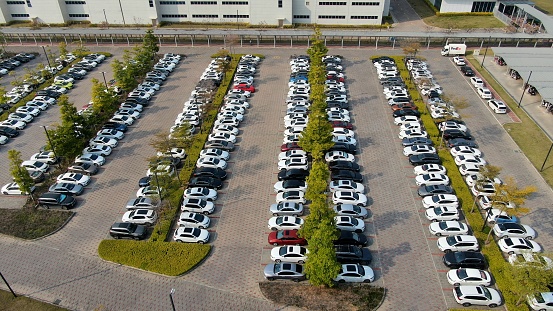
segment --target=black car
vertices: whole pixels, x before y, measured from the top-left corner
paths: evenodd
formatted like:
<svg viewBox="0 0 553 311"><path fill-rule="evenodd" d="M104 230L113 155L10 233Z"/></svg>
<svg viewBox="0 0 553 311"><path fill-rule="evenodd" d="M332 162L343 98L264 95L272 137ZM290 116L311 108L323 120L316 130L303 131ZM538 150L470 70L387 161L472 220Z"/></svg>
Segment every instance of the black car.
<svg viewBox="0 0 553 311"><path fill-rule="evenodd" d="M478 148L478 146L474 141L463 138L455 138L447 141L447 144L449 148L453 148L459 146L468 146L474 148Z"/></svg>
<svg viewBox="0 0 553 311"><path fill-rule="evenodd" d="M211 177L199 176L201 177L195 177L191 178L188 184L191 187L204 187L214 189L219 189L223 186L223 182L220 179Z"/></svg>
<svg viewBox="0 0 553 311"><path fill-rule="evenodd" d="M357 163L348 161L332 161L328 163L328 165L330 170L345 170L356 171L360 171L360 167Z"/></svg>
<svg viewBox="0 0 553 311"><path fill-rule="evenodd" d="M53 192L47 192L38 197L38 205L47 209L54 207L59 207L63 209L68 209L74 207L77 201L73 196L65 194Z"/></svg>
<svg viewBox="0 0 553 311"><path fill-rule="evenodd" d="M393 111L393 116L394 118L398 117L407 116L415 116L420 117L420 113L418 110L410 109L399 109L401 110L397 110Z"/></svg>
<svg viewBox="0 0 553 311"><path fill-rule="evenodd" d="M473 75L474 77L474 71L468 66L461 66L460 69L462 73L466 76L472 77Z"/></svg>
<svg viewBox="0 0 553 311"><path fill-rule="evenodd" d="M103 129L114 129L118 131L125 132L128 130L128 126L127 125L122 123L114 122L108 121L110 122L106 122L103 126Z"/></svg>
<svg viewBox="0 0 553 311"><path fill-rule="evenodd" d="M8 127L4 126L0 126L0 135L2 135L11 138L15 137L19 135L19 131L15 129Z"/></svg>
<svg viewBox="0 0 553 311"><path fill-rule="evenodd" d="M40 90L35 93L35 96L42 96L51 97L56 99L60 97L61 95L62 94L56 91L50 90Z"/></svg>
<svg viewBox="0 0 553 311"><path fill-rule="evenodd" d="M361 234L349 231L339 230L340 231L340 235L337 240L333 241L334 245L348 245L363 246L367 246L368 242L367 237L363 234Z"/></svg>
<svg viewBox="0 0 553 311"><path fill-rule="evenodd" d="M435 98L439 98L441 97L439 93L437 91L433 90L432 90L428 93L427 97L430 99Z"/></svg>
<svg viewBox="0 0 553 311"><path fill-rule="evenodd" d="M409 162L414 166L416 166L426 164L441 164L441 160L439 156L435 153L422 153L424 154L413 155L409 156Z"/></svg>
<svg viewBox="0 0 553 311"><path fill-rule="evenodd" d="M82 80L84 77L85 76L81 74L76 72L67 72L66 74L70 77L76 80Z"/></svg>
<svg viewBox="0 0 553 311"><path fill-rule="evenodd" d="M145 226L139 225L132 223L121 223L115 222L111 227L109 233L112 237L116 239L125 238L137 239L137 240L145 238L147 234L147 230Z"/></svg>
<svg viewBox="0 0 553 311"><path fill-rule="evenodd" d="M443 185L424 185L419 187L418 191L418 195L422 197L437 194L454 194L455 192L453 188L449 186Z"/></svg>
<svg viewBox="0 0 553 311"><path fill-rule="evenodd" d="M343 151L352 154L356 154L357 150L357 147L354 145L349 144L345 143L336 143L327 151Z"/></svg>
<svg viewBox="0 0 553 311"><path fill-rule="evenodd" d="M472 139L472 136L469 134L465 132L458 129L448 129L442 132L442 137L446 140L454 139L459 138L470 140Z"/></svg>
<svg viewBox="0 0 553 311"><path fill-rule="evenodd" d="M139 97L128 97L125 101L125 102L132 103L136 103L141 105L145 107L146 106L148 106L149 102L147 99Z"/></svg>
<svg viewBox="0 0 553 311"><path fill-rule="evenodd" d="M308 170L298 169L291 169L285 170L287 169L282 169L278 174L278 179L279 181L295 179L296 180L305 180L308 175L309 175L309 171Z"/></svg>
<svg viewBox="0 0 553 311"><path fill-rule="evenodd" d="M487 265L484 256L479 252L462 251L458 252L452 252L446 253L443 257L443 262L448 268L452 269L465 268L486 269Z"/></svg>
<svg viewBox="0 0 553 311"><path fill-rule="evenodd" d="M353 263L358 263L362 265L369 265L372 260L372 255L368 249L352 245L335 245L335 250L337 261L342 264Z"/></svg>
<svg viewBox="0 0 553 311"><path fill-rule="evenodd" d="M426 145L431 146L433 145L433 141L431 139L424 137L414 137L410 138L403 138L402 141L402 145L405 147L416 145Z"/></svg>
<svg viewBox="0 0 553 311"><path fill-rule="evenodd" d="M291 180L287 180L283 181L282 185L282 189L286 190L287 189L292 189L300 187L306 187L306 183L304 180L300 180L290 179Z"/></svg>
<svg viewBox="0 0 553 311"><path fill-rule="evenodd" d="M140 179L138 183L139 187L146 187L150 185L151 180L151 176L145 176Z"/></svg>
<svg viewBox="0 0 553 311"><path fill-rule="evenodd" d="M349 109L349 103L342 102L340 101L328 100L326 103L329 108L334 108Z"/></svg>
<svg viewBox="0 0 553 311"><path fill-rule="evenodd" d="M363 178L361 174L357 172L346 170L332 170L330 176L331 180L351 180L359 183L363 182Z"/></svg>
<svg viewBox="0 0 553 311"><path fill-rule="evenodd" d="M227 176L227 175L226 171L220 168L207 167L203 167L195 170L193 174L194 177L209 177L216 178L221 180L225 180Z"/></svg>

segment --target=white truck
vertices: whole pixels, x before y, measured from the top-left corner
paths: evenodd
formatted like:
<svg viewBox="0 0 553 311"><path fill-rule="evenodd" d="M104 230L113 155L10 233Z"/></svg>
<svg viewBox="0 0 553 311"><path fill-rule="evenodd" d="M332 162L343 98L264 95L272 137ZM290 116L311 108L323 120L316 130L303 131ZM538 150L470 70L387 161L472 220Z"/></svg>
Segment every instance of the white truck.
<svg viewBox="0 0 553 311"><path fill-rule="evenodd" d="M441 51L441 55L444 56L454 56L465 55L466 53L466 48L467 48L466 44L446 44Z"/></svg>

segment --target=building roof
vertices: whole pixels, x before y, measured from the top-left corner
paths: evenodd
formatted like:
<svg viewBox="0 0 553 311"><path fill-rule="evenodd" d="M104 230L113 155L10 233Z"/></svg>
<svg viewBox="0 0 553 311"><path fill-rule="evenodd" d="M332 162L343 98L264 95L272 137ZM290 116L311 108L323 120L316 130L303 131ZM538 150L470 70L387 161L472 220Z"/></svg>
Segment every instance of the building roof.
<svg viewBox="0 0 553 311"><path fill-rule="evenodd" d="M516 48L492 47L492 50L496 56L502 57L503 59L510 68L518 72L525 83L528 83L536 88L542 98L547 101L553 102L553 63L549 60L553 59L553 49L549 48ZM525 80L530 76L529 82Z"/></svg>

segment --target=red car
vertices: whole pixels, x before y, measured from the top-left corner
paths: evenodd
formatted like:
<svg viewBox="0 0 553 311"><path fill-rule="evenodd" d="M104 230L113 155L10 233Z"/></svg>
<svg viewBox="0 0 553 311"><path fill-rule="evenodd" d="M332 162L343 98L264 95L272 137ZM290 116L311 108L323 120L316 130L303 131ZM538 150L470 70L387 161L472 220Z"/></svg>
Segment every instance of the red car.
<svg viewBox="0 0 553 311"><path fill-rule="evenodd" d="M282 245L307 245L307 241L304 239L297 236L297 230L280 230L276 231L269 233L268 239L268 243L275 246Z"/></svg>
<svg viewBox="0 0 553 311"><path fill-rule="evenodd" d="M353 130L353 125L351 123L343 121L330 121L331 124L333 128L339 127L341 128L345 128L351 130Z"/></svg>
<svg viewBox="0 0 553 311"><path fill-rule="evenodd" d="M395 104L391 106L391 108L393 111L400 110L418 110L418 107L413 103L398 103L400 104Z"/></svg>
<svg viewBox="0 0 553 311"><path fill-rule="evenodd" d="M240 83L236 85L234 85L233 89L243 90L244 91L248 91L252 93L256 92L255 91L255 87L251 84L245 83Z"/></svg>
<svg viewBox="0 0 553 311"><path fill-rule="evenodd" d="M302 149L298 144L297 142L290 142L292 143L288 143L281 145L281 152L292 150L302 150Z"/></svg>
<svg viewBox="0 0 553 311"><path fill-rule="evenodd" d="M340 82L344 82L345 81L344 77L339 77L338 75L330 74L328 75L327 76L327 80L335 80Z"/></svg>

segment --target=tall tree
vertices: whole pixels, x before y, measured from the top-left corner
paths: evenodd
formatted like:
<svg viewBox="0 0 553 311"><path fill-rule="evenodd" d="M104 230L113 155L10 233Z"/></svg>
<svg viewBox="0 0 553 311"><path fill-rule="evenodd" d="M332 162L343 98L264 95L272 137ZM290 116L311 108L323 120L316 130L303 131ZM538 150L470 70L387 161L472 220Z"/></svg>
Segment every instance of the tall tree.
<svg viewBox="0 0 553 311"><path fill-rule="evenodd" d="M65 60L66 58L66 54L68 54L67 43L66 45L65 41L61 41L58 46L60 55L60 59Z"/></svg>
<svg viewBox="0 0 553 311"><path fill-rule="evenodd" d="M318 197L327 190L328 184L328 178L330 177L330 173L327 165L325 161L321 160L317 160L312 163L309 175L306 180L307 186L305 197L308 200L313 201L317 195Z"/></svg>
<svg viewBox="0 0 553 311"><path fill-rule="evenodd" d="M324 218L320 223L318 228L314 230L313 237L309 240L308 249L309 251L305 265L305 273L311 284L315 286L320 286L331 287L334 285L333 280L339 273L341 266L337 261L333 242L336 238L337 230L333 219L328 219Z"/></svg>
<svg viewBox="0 0 553 311"><path fill-rule="evenodd" d="M544 269L544 267L530 264L522 265L515 267L509 267L508 270L512 276L511 281L512 279L511 285L513 285L507 289L520 296L516 303L517 306L521 304L526 296L532 294L550 291L549 287L553 282L553 269Z"/></svg>
<svg viewBox="0 0 553 311"><path fill-rule="evenodd" d="M34 201L34 198L32 194L31 190L34 184L34 182L26 168L21 167L22 161L20 152L13 149L8 151L8 158L10 162L10 172L14 180L18 185L22 192L29 194L32 200Z"/></svg>
<svg viewBox="0 0 553 311"><path fill-rule="evenodd" d="M298 144L307 152L311 153L314 161L322 159L324 155L323 153L334 145L332 131L332 126L329 122L325 113L318 113L314 112L310 114L308 123L304 131L303 131Z"/></svg>
<svg viewBox="0 0 553 311"><path fill-rule="evenodd" d="M501 171L501 167L490 165L492 164L488 164L480 167L475 184L475 187L479 188L479 187L483 186L486 182L494 181L494 179L498 177ZM471 213L474 212L478 198L479 197L475 196L473 201L473 205L471 209Z"/></svg>

